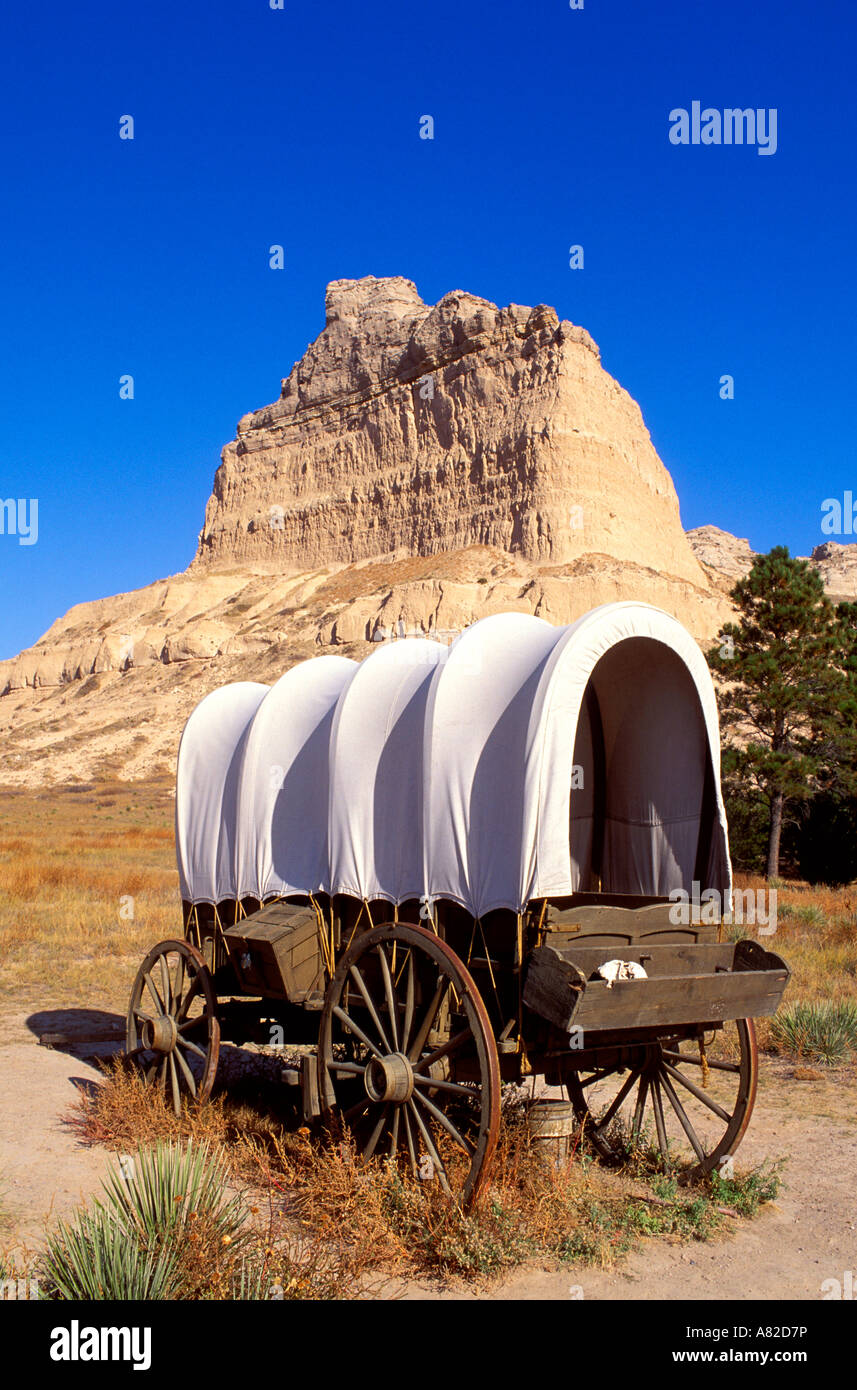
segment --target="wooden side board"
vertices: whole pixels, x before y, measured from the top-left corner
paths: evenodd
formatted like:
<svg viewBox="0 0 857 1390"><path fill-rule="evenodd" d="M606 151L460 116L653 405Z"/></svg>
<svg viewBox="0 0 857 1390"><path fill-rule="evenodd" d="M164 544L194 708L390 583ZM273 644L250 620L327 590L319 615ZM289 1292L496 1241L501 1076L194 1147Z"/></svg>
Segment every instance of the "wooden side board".
<svg viewBox="0 0 857 1390"><path fill-rule="evenodd" d="M547 944L533 951L526 973L523 995L525 1005L566 1033L576 1026L587 1031L635 1029L763 1016L775 1013L790 975L786 963L754 942L742 942L735 945L659 948L674 958L670 974L653 973L650 960L641 962L650 974L648 979L608 981L590 978L599 965L614 953L591 947L557 947ZM640 949L621 953L621 959L640 959ZM670 969L669 961L663 958L659 966Z"/></svg>
<svg viewBox="0 0 857 1390"><path fill-rule="evenodd" d="M579 945L577 941L559 943L549 937L544 944L558 950L562 956L572 962L588 980L600 965L617 958L642 965L650 978L714 973L734 969L735 943L709 943L699 944L648 942L628 946L613 944L594 944L586 937Z"/></svg>
<svg viewBox="0 0 857 1390"><path fill-rule="evenodd" d="M614 898L613 902L594 902L567 900L552 902L542 917L534 914L532 921L539 921L548 938L564 944L579 939L591 944L597 943L633 945L643 943L713 943L717 941L718 922L675 921L680 905L666 901L654 902L629 898L625 900Z"/></svg>

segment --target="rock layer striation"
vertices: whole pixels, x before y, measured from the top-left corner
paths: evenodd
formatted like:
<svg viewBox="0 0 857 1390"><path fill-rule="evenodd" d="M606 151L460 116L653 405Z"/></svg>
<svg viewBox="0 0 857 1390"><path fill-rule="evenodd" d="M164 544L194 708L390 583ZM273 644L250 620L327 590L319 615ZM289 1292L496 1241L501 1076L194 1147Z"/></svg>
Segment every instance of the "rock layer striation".
<svg viewBox="0 0 857 1390"><path fill-rule="evenodd" d="M368 279L332 282L326 293L326 327L284 381L278 401L243 417L217 471L195 562L197 568L265 561L305 570L335 561L347 564L392 552L422 557L484 544L537 563L563 564L593 552L651 567L698 585L705 581L681 529L676 491L652 444L637 404L601 366L598 349L588 333L546 307L498 306L458 290L428 307L408 279Z"/></svg>

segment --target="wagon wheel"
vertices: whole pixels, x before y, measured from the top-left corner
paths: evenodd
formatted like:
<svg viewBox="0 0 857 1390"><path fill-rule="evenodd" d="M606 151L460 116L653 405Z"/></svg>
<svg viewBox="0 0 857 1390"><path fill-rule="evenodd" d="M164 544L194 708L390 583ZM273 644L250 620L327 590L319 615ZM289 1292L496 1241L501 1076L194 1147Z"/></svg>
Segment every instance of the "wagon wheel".
<svg viewBox="0 0 857 1390"><path fill-rule="evenodd" d="M738 1020L705 1034L703 1048L698 1037L690 1039L664 1038L624 1049L623 1065L572 1072L567 1085L578 1119L583 1122L596 1150L604 1158L615 1161L647 1142L657 1147L665 1166L682 1165L684 1178L699 1178L735 1152L748 1126L755 1101L758 1077L758 1054L753 1020Z"/></svg>
<svg viewBox="0 0 857 1390"><path fill-rule="evenodd" d="M411 924L389 923L360 934L341 959L327 989L321 1020L318 1053L319 1094L327 1114L337 1113L351 1132L361 1158L402 1161L418 1179L438 1182L445 1193L464 1208L476 1199L488 1175L498 1139L500 1108L500 1077L496 1044L485 1007L475 983L457 955L435 934Z"/></svg>
<svg viewBox="0 0 857 1390"><path fill-rule="evenodd" d="M211 1092L218 1063L220 1036L216 997L210 972L200 952L188 942L176 939L161 942L152 949L143 961L132 988L126 1026L126 1055L135 1061L148 1082L159 1085L165 1095L169 1089L175 1114L180 1115L183 1095L188 1095L200 1102L207 1100Z"/></svg>

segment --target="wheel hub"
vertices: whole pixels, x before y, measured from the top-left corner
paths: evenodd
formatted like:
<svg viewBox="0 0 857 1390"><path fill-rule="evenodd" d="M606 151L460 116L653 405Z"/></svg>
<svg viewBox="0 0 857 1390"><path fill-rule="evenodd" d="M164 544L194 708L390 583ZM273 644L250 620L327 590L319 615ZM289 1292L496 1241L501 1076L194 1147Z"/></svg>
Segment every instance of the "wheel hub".
<svg viewBox="0 0 857 1390"><path fill-rule="evenodd" d="M373 1057L366 1066L364 1073L364 1083L367 1095L374 1102L392 1102L401 1104L410 1099L414 1089L413 1070L410 1061L404 1054L397 1052L381 1057Z"/></svg>
<svg viewBox="0 0 857 1390"><path fill-rule="evenodd" d="M143 1021L141 1031L141 1042L146 1049L168 1054L174 1049L178 1035L175 1019L169 1015L162 1014L151 1020L147 1019Z"/></svg>

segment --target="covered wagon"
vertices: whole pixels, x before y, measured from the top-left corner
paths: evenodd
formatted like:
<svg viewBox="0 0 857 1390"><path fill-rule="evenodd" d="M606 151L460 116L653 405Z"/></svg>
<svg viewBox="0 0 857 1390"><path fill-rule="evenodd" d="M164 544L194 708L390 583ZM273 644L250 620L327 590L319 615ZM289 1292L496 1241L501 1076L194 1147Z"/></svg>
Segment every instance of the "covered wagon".
<svg viewBox="0 0 857 1390"><path fill-rule="evenodd" d="M713 685L697 644L675 619L647 604L605 604L565 628L516 612L484 618L447 646L426 637L384 641L361 663L330 654L296 664L272 685L231 683L204 698L187 722L178 754L175 840L184 910L182 937L155 945L137 975L128 1011L127 1050L179 1108L185 1095L203 1100L214 1082L220 1040L283 1039L301 1050L304 1113L349 1127L361 1154L399 1160L465 1202L483 1186L498 1139L501 1084L539 1076L563 1088L597 1149L608 1158L643 1138L689 1173L704 1173L734 1151L749 1121L758 1080L753 1017L775 1011L789 975L785 963L755 940L724 939L732 893L727 828L719 781L719 733Z"/></svg>

